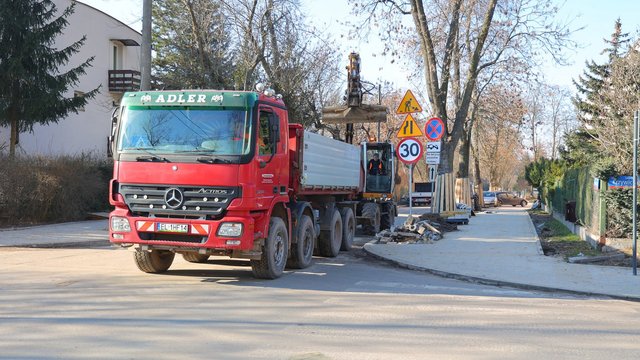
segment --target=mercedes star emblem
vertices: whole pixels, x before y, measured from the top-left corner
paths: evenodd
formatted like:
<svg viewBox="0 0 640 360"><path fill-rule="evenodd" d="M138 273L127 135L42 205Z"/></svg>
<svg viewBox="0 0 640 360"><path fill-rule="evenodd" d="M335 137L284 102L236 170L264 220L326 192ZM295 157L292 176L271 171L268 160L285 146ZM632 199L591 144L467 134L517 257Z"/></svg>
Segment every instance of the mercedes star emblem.
<svg viewBox="0 0 640 360"><path fill-rule="evenodd" d="M175 209L179 208L182 204L184 200L184 196L183 194L179 189L175 188L170 188L165 192L164 199L167 206L173 209Z"/></svg>

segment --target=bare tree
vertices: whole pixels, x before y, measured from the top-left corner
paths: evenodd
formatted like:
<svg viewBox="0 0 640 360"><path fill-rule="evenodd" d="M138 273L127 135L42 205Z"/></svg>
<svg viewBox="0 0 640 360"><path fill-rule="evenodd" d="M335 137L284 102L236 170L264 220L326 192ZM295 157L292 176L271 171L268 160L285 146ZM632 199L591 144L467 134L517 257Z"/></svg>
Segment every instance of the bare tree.
<svg viewBox="0 0 640 360"><path fill-rule="evenodd" d="M486 69L506 63L512 56L532 61L537 58L533 54L540 50L552 51L559 63L563 59L557 52L566 42L570 32L566 26L556 25L552 22L554 10L550 1L522 0L497 1L493 0L435 0L431 1L411 0L402 2L390 0L362 0L360 5L371 15L364 24L384 19L393 29L389 34L411 35L417 39L421 63L423 67L430 104L435 116L440 117L446 125L440 169L442 173L453 171L454 152L464 132L479 74ZM414 27L403 32L398 30L399 22L391 20L396 15L409 15L413 20ZM398 42L414 48L404 50L415 51L416 42ZM454 205L446 202L445 207Z"/></svg>
<svg viewBox="0 0 640 360"><path fill-rule="evenodd" d="M321 110L324 102L335 97L339 80L341 63L339 50L332 43L331 38L306 24L304 15L299 8L299 2L294 0L237 0L223 2L224 10L234 30L235 46L239 55L236 70L236 87L248 89L251 83L258 79L268 82L278 93L282 94L289 111L289 116L292 121L320 128Z"/></svg>
<svg viewBox="0 0 640 360"><path fill-rule="evenodd" d="M551 159L558 159L559 148L562 144L563 136L574 128L576 123L576 116L574 108L571 102L571 95L567 89L556 85L548 87L547 100L548 109L547 111L549 120L551 140Z"/></svg>

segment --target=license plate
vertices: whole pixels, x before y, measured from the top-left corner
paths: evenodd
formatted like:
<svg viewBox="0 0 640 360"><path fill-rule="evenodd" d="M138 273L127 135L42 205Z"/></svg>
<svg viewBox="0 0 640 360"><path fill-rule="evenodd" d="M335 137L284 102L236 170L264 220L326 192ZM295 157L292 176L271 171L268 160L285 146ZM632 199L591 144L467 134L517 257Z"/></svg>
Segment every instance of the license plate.
<svg viewBox="0 0 640 360"><path fill-rule="evenodd" d="M183 233L188 233L189 229L189 225L187 224L182 224L162 223L157 223L156 226L156 231L159 232Z"/></svg>

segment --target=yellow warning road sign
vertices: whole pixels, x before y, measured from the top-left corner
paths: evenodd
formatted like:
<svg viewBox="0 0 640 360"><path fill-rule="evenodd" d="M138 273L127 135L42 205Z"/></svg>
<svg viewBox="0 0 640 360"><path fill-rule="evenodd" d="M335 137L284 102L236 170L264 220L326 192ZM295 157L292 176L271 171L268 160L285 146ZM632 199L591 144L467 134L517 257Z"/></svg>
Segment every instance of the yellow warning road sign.
<svg viewBox="0 0 640 360"><path fill-rule="evenodd" d="M424 135L420 128L415 121L411 114L408 114L406 118L402 124L398 132L397 136L398 138L411 137L419 137Z"/></svg>
<svg viewBox="0 0 640 360"><path fill-rule="evenodd" d="M422 112L422 108L411 91L412 90L407 90L396 111L397 114L407 114L419 112Z"/></svg>

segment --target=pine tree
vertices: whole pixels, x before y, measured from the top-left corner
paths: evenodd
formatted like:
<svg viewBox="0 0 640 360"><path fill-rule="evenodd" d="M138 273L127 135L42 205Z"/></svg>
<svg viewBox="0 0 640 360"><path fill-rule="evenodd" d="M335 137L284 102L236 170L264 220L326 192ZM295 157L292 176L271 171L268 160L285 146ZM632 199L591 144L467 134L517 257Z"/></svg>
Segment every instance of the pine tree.
<svg viewBox="0 0 640 360"><path fill-rule="evenodd" d="M597 64L593 61L587 63L587 68L579 80L574 82L579 93L573 100L578 111L578 118L582 124L578 133L566 137L567 147L562 157L574 165L591 165L599 174L603 174L611 169L611 164L615 164L618 171L625 173L628 166L629 143L624 136L620 137L620 131L629 126L630 113L626 105L638 102L628 97L636 92L627 90L638 86L635 82L635 75L631 75L631 70L637 68L633 63L635 57L631 56L633 52L628 50L629 37L627 33L623 33L619 18L615 23L613 32L610 40L604 40L606 45L602 53L607 55L607 61L602 64Z"/></svg>
<svg viewBox="0 0 640 360"><path fill-rule="evenodd" d="M602 54L608 54L609 61L610 63L621 56L624 52L624 46L628 45L630 41L629 37L629 33L622 33L622 27L621 22L619 17L614 24L614 32L611 36L611 40L603 39L604 42L610 46L602 51Z"/></svg>
<svg viewBox="0 0 640 360"><path fill-rule="evenodd" d="M85 37L62 49L55 48L55 40L68 24L66 18L74 12L74 4L62 11L61 15L56 18L57 8L51 0L0 0L0 66L0 124L11 128L10 145L10 156L14 156L21 132L32 132L35 124L43 124L56 123L71 112L76 112L87 104L87 100L94 97L99 88L85 93L84 97L64 97L68 90L78 83L79 79L91 64L93 56L80 65L65 72L60 72L59 68L67 63L73 54L77 53L87 37Z"/></svg>
<svg viewBox="0 0 640 360"><path fill-rule="evenodd" d="M589 127L596 127L600 124L600 120L609 110L602 107L603 91L611 74L611 67L614 61L622 56L624 52L624 46L629 43L628 33L622 33L620 19L617 19L614 25L614 31L611 36L611 40L603 39L608 46L601 52L608 55L608 61L603 64L598 64L592 60L586 62L586 69L583 74L578 80L573 82L578 91L578 95L574 99L574 103L578 111L578 119L585 125Z"/></svg>

